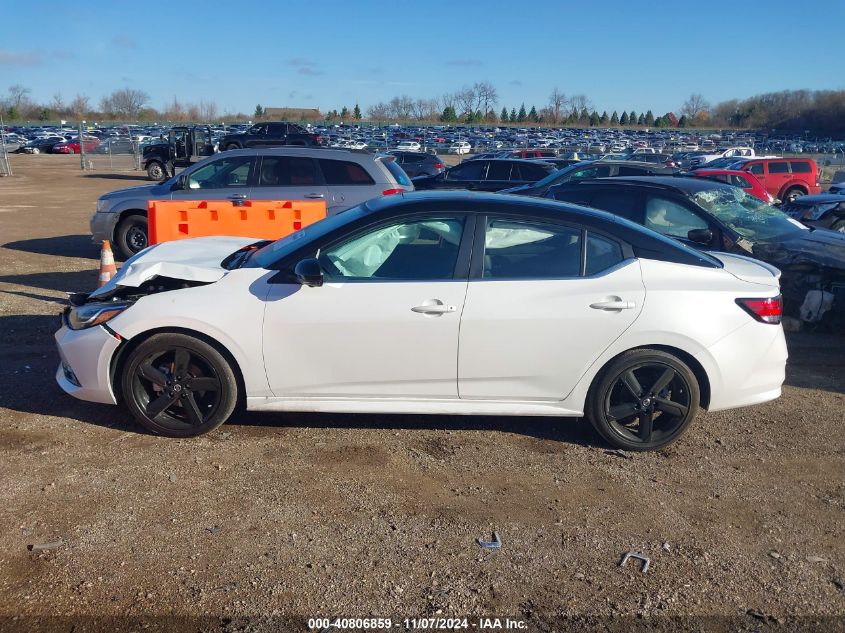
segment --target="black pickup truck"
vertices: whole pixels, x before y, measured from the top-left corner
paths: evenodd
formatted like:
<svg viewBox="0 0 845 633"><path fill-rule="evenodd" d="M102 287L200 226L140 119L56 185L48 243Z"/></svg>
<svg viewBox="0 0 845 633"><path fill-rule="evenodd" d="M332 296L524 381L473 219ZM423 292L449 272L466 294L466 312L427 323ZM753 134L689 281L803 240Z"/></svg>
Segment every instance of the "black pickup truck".
<svg viewBox="0 0 845 633"><path fill-rule="evenodd" d="M303 146L318 146L323 144L323 139L318 135L311 133L300 125L283 122L263 122L252 125L246 132L237 134L229 134L222 137L219 142L220 151L236 149L286 145Z"/></svg>

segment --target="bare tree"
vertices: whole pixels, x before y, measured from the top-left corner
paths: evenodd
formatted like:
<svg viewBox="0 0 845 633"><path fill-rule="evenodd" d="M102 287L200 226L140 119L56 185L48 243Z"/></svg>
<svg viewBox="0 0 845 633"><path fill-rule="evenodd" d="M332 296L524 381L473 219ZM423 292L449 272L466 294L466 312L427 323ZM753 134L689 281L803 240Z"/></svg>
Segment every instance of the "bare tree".
<svg viewBox="0 0 845 633"><path fill-rule="evenodd" d="M71 102L69 106L69 111L75 116L79 116L79 117L87 115L90 110L89 99L86 95L77 94Z"/></svg>
<svg viewBox="0 0 845 633"><path fill-rule="evenodd" d="M439 114L439 105L437 99L429 99L419 98L414 103L413 113L415 118L421 121L435 120Z"/></svg>
<svg viewBox="0 0 845 633"><path fill-rule="evenodd" d="M680 110L681 114L686 116L690 119L694 120L701 114L709 111L711 106L700 93L692 93L687 101L685 101Z"/></svg>
<svg viewBox="0 0 845 633"><path fill-rule="evenodd" d="M577 115L583 110L585 109L589 111L593 109L591 101L584 94L580 94L574 95L569 99L569 107L570 113Z"/></svg>
<svg viewBox="0 0 845 633"><path fill-rule="evenodd" d="M218 108L216 103L212 101L207 102L205 101L200 101L199 107L201 115L202 121L209 122L217 118L218 114Z"/></svg>
<svg viewBox="0 0 845 633"><path fill-rule="evenodd" d="M8 90L9 95L8 100L9 106L19 110L27 104L31 90L19 84L11 85Z"/></svg>
<svg viewBox="0 0 845 633"><path fill-rule="evenodd" d="M369 107L367 111L367 119L382 120L390 118L390 106L382 101Z"/></svg>
<svg viewBox="0 0 845 633"><path fill-rule="evenodd" d="M456 101L460 109L460 115L463 116L473 114L476 110L476 102L477 94L474 88L468 86L455 93Z"/></svg>
<svg viewBox="0 0 845 633"><path fill-rule="evenodd" d="M491 82L487 81L483 81L475 84L474 88L476 95L476 110L481 109L482 105L485 116L498 102L498 92Z"/></svg>
<svg viewBox="0 0 845 633"><path fill-rule="evenodd" d="M135 89L125 88L113 91L110 95L101 99L101 109L105 113L115 117L129 119L136 119L144 105L149 101L149 95L143 91Z"/></svg>
<svg viewBox="0 0 845 633"><path fill-rule="evenodd" d="M567 102L566 95L555 86L549 97L549 101L548 114L554 124L558 124L562 118L562 114Z"/></svg>
<svg viewBox="0 0 845 633"><path fill-rule="evenodd" d="M441 99L441 103L443 108L455 108L457 101L457 93L444 93Z"/></svg>
<svg viewBox="0 0 845 633"><path fill-rule="evenodd" d="M66 109L66 107L61 94L57 92L52 97L49 108L54 112L58 114L63 113Z"/></svg>

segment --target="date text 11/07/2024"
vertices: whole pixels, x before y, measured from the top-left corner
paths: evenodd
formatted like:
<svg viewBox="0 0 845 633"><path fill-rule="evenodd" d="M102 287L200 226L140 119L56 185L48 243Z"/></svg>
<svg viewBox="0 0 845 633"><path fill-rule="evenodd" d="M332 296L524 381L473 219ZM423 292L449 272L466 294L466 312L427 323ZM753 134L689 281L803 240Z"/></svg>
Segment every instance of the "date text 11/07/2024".
<svg viewBox="0 0 845 633"><path fill-rule="evenodd" d="M405 618L401 620L393 620L389 618L309 618L307 627L312 630L325 631L337 630L341 631L364 630L385 630L395 628L406 630L527 630L527 623L519 619L489 617L479 618L472 620L468 618Z"/></svg>

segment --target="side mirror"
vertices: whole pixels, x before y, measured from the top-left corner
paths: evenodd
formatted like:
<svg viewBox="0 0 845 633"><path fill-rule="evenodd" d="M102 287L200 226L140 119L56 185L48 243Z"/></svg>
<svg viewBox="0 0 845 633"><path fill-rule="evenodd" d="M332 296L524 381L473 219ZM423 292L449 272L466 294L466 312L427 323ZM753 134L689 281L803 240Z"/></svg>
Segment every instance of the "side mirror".
<svg viewBox="0 0 845 633"><path fill-rule="evenodd" d="M713 232L709 229L693 229L688 232L688 239L693 242L705 245L711 245L713 238Z"/></svg>
<svg viewBox="0 0 845 633"><path fill-rule="evenodd" d="M313 258L300 260L295 266L294 273L296 278L299 283L312 287L319 287L323 285L323 272L317 259Z"/></svg>

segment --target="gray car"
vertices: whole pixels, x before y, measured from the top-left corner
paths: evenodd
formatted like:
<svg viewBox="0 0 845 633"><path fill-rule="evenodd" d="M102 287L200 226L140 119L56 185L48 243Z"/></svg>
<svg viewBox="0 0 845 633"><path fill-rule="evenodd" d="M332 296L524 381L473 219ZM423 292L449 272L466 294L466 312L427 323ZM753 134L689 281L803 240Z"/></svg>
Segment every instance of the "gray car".
<svg viewBox="0 0 845 633"><path fill-rule="evenodd" d="M128 257L147 247L147 203L152 200L326 200L327 215L333 215L375 197L414 190L410 180L392 156L376 155L346 150L298 147L279 147L273 148L236 150L214 155L191 166L176 176L159 184L139 186L106 193L98 199L95 213L89 222L94 243L111 240L123 256Z"/></svg>

